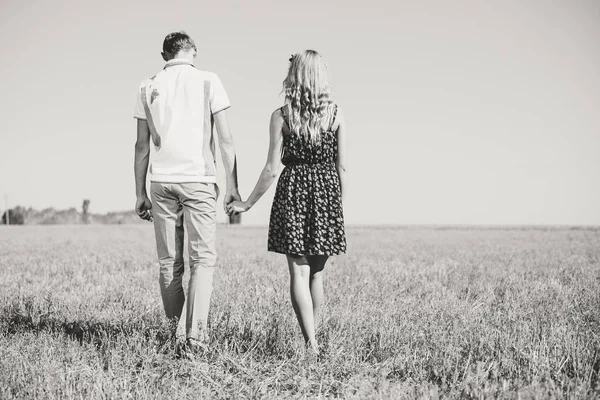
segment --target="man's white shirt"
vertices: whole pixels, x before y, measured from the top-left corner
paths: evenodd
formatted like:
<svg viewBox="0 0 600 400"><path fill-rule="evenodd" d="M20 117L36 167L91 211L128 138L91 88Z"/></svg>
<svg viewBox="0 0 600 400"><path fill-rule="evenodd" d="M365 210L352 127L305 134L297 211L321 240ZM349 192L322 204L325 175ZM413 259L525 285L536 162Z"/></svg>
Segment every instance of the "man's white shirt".
<svg viewBox="0 0 600 400"><path fill-rule="evenodd" d="M229 99L219 78L215 73L198 70L186 59L174 59L167 62L164 69L153 77L142 82L139 89L134 114L134 118L147 120L154 146L156 151L150 165L150 179L154 182L216 182L215 145L213 133L213 115L230 107Z"/></svg>

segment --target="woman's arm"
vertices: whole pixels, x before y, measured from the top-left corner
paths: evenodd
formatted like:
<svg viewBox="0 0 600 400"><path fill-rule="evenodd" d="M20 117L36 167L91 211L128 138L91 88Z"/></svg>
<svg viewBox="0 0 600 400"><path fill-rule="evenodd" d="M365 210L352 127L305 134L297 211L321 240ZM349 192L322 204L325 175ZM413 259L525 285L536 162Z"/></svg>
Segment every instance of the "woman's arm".
<svg viewBox="0 0 600 400"><path fill-rule="evenodd" d="M337 115L336 117L338 126L336 131L338 144L338 151L336 165L337 171L339 176L340 186L342 198L342 203L344 203L347 196L346 162L346 129L344 116L340 107L338 107Z"/></svg>
<svg viewBox="0 0 600 400"><path fill-rule="evenodd" d="M269 188L277 176L281 165L281 157L282 135L283 119L280 110L276 110L271 117L269 130L270 134L269 149L266 163L256 184L254 189L246 201L242 202L232 202L228 207L228 212L244 212L251 208L264 194Z"/></svg>

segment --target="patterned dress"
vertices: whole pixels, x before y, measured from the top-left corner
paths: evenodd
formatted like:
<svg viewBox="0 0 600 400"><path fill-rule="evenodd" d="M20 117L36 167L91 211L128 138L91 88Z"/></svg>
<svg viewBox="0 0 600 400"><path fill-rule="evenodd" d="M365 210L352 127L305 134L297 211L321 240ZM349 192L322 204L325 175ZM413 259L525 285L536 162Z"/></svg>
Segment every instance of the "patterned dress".
<svg viewBox="0 0 600 400"><path fill-rule="evenodd" d="M287 105L281 109L286 126L283 133L282 162L285 166L279 179L271 211L268 242L268 250L277 253L297 255L336 255L346 252L346 243L339 177L335 166L338 148L336 132L332 129L337 111L336 104L328 130L321 132L321 140L315 145L302 136L289 132Z"/></svg>

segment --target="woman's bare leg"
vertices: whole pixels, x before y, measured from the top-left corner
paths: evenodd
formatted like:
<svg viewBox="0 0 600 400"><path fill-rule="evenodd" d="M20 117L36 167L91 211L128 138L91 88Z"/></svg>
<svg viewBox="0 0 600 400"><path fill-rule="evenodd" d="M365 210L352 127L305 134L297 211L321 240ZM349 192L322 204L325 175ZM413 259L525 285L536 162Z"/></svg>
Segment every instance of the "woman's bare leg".
<svg viewBox="0 0 600 400"><path fill-rule="evenodd" d="M321 307L324 301L323 276L323 272L328 256L313 255L313 256L306 256L310 267L310 292L313 305L313 309L314 327L316 332L318 325L318 318L320 314Z"/></svg>
<svg viewBox="0 0 600 400"><path fill-rule="evenodd" d="M313 309L313 304L310 289L310 267L305 256L299 256L287 255L290 274L290 291L292 304L305 340L313 349L318 352L318 347L315 336Z"/></svg>

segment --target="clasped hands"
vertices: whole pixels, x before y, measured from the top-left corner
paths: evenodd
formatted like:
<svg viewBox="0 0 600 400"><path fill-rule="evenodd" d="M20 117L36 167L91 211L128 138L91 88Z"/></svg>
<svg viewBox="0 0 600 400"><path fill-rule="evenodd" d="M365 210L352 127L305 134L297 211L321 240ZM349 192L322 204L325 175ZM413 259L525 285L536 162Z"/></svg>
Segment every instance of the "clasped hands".
<svg viewBox="0 0 600 400"><path fill-rule="evenodd" d="M227 215L242 213L247 211L252 207L245 201L241 201L241 195L236 191L232 191L225 194L224 203L224 209ZM135 211L140 218L151 222L153 221L152 204L149 198L145 195L141 195L137 197Z"/></svg>
<svg viewBox="0 0 600 400"><path fill-rule="evenodd" d="M252 207L245 201L241 201L241 196L237 190L232 190L230 193L229 191L225 194L224 203L224 208L227 215L233 215L245 212Z"/></svg>
<svg viewBox="0 0 600 400"><path fill-rule="evenodd" d="M248 203L247 201L235 200L226 205L226 211L227 215L233 215L241 213L248 211L251 207Z"/></svg>

